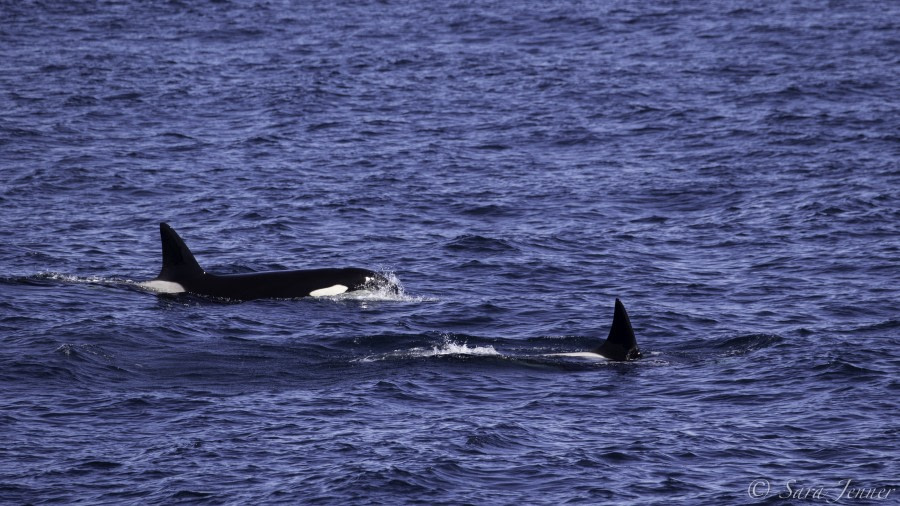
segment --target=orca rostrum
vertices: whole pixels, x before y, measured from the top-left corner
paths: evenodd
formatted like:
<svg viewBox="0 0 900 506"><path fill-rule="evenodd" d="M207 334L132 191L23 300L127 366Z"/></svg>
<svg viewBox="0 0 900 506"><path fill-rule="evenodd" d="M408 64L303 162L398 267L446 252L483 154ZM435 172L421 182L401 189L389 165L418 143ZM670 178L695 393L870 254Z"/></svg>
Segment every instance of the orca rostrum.
<svg viewBox="0 0 900 506"><path fill-rule="evenodd" d="M156 278L140 285L162 293L188 293L206 296L239 300L247 300L267 298L288 298L330 296L365 289L396 288L384 275L367 269L357 268L330 268L303 270L289 270L221 275L211 274L202 269L189 249L179 235L167 223L160 223L163 263L161 271Z"/></svg>

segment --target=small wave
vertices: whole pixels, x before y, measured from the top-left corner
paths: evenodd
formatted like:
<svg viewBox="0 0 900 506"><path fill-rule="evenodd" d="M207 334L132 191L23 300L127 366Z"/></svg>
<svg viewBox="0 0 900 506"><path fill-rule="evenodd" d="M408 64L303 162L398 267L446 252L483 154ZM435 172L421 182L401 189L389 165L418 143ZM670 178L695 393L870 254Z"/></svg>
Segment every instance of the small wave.
<svg viewBox="0 0 900 506"><path fill-rule="evenodd" d="M854 332L877 331L881 331L885 330L894 329L900 327L900 319L889 319L884 321L876 323L870 324L862 325L858 327L853 330Z"/></svg>
<svg viewBox="0 0 900 506"><path fill-rule="evenodd" d="M97 470L106 471L118 468L124 464L118 462L101 460L92 460L84 462L77 466L77 467L86 471L89 470Z"/></svg>
<svg viewBox="0 0 900 506"><path fill-rule="evenodd" d="M862 366L840 358L836 358L814 366L812 369L820 379L836 380L839 379L855 379L859 380L884 376L885 373L876 369Z"/></svg>
<svg viewBox="0 0 900 506"><path fill-rule="evenodd" d="M462 210L463 214L475 216L497 216L499 217L512 215L513 213L507 206L492 204L483 205L473 206Z"/></svg>
<svg viewBox="0 0 900 506"><path fill-rule="evenodd" d="M511 149L510 145L495 143L489 143L487 144L483 144L475 146L474 145L474 149L480 150L495 151L503 151Z"/></svg>
<svg viewBox="0 0 900 506"><path fill-rule="evenodd" d="M725 355L743 355L761 349L775 345L783 341L783 337L772 334L750 334L729 338L715 345L718 348L724 350Z"/></svg>
<svg viewBox="0 0 900 506"><path fill-rule="evenodd" d="M458 251L472 251L486 253L503 253L513 251L517 251L517 248L505 240L469 234L465 234L455 238L445 246L448 249Z"/></svg>
<svg viewBox="0 0 900 506"><path fill-rule="evenodd" d="M214 496L215 494L207 492L203 492L190 490L180 490L170 496L171 499L179 501L185 500L187 501L207 499Z"/></svg>

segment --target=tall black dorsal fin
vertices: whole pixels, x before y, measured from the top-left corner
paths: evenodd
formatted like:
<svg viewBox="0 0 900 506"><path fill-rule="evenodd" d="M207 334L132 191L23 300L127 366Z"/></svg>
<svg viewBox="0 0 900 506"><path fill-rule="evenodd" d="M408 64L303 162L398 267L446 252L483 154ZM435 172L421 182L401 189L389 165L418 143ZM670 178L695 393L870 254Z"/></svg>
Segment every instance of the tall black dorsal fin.
<svg viewBox="0 0 900 506"><path fill-rule="evenodd" d="M633 360L643 357L638 347L632 326L628 315L622 302L617 298L615 304L615 310L612 325L608 336L605 342L594 351L599 354L609 359L622 361Z"/></svg>
<svg viewBox="0 0 900 506"><path fill-rule="evenodd" d="M166 281L177 281L199 276L204 273L191 252L176 232L167 223L160 223L160 232L162 247L163 265L160 273L156 279Z"/></svg>

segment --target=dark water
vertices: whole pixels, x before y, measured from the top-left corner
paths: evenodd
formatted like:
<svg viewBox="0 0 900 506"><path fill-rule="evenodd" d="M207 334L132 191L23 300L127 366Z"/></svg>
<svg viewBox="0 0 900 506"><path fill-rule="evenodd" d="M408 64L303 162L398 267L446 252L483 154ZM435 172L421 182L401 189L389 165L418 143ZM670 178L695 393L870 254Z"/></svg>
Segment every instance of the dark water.
<svg viewBox="0 0 900 506"><path fill-rule="evenodd" d="M362 503L483 504L537 503L786 504L785 495L807 493L805 503L888 504L900 497L898 370L900 366L900 3L797 0L789 2L1 2L0 7L0 448L0 502L146 504ZM154 277L160 266L158 222L172 223L208 270L222 273L353 265L394 273L405 291L320 299L236 303L150 294L132 283ZM626 364L548 355L592 349L606 336L615 296L626 302L646 359Z"/></svg>

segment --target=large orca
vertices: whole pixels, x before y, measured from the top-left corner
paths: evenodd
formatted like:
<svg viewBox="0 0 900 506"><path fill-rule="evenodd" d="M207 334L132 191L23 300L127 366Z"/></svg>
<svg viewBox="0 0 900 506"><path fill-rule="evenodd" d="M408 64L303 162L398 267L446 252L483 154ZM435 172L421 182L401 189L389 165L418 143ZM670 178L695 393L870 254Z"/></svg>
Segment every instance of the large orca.
<svg viewBox="0 0 900 506"><path fill-rule="evenodd" d="M163 263L161 271L155 279L139 284L145 287L162 293L180 293L185 292L200 295L240 300L248 300L264 298L286 298L328 296L369 288L387 287L396 290L396 286L392 284L382 275L370 270L358 268L332 268L305 270L292 270L248 273L228 275L216 275L205 272L199 265L191 252L179 235L166 223L160 223Z"/></svg>
<svg viewBox="0 0 900 506"><path fill-rule="evenodd" d="M595 358L599 356L613 361L630 361L642 358L642 354L639 349L629 317L622 302L616 298L613 319L608 337L599 347L589 352L577 352L553 354L559 356L586 358Z"/></svg>

